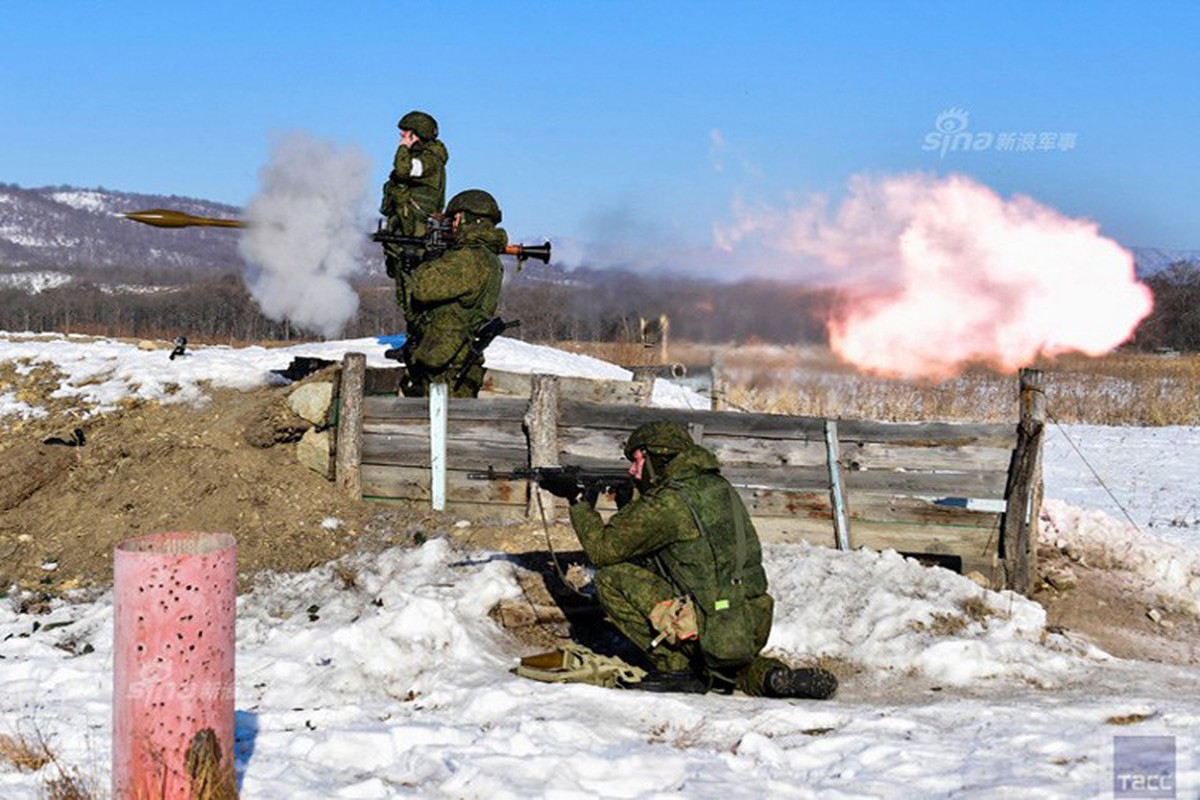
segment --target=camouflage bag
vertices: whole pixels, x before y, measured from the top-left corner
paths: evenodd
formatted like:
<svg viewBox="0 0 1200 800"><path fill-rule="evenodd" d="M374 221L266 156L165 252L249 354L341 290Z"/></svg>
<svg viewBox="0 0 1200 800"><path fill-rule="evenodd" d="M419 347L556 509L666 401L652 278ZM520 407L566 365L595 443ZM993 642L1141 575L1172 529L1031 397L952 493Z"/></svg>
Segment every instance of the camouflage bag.
<svg viewBox="0 0 1200 800"><path fill-rule="evenodd" d="M641 681L647 672L614 656L603 656L579 644L571 643L554 650L531 656L523 657L515 671L517 675L534 680L551 683L582 683L609 688L619 688Z"/></svg>

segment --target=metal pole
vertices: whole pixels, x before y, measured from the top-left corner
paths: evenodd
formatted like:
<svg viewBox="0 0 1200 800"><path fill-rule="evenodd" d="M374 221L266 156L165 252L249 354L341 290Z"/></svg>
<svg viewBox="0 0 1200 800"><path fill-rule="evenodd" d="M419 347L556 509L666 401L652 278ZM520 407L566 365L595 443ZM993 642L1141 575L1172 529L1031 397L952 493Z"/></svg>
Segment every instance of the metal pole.
<svg viewBox="0 0 1200 800"><path fill-rule="evenodd" d="M448 385L444 382L435 382L430 385L429 393L431 485L432 506L435 511L445 510L446 494L446 459L448 404Z"/></svg>
<svg viewBox="0 0 1200 800"><path fill-rule="evenodd" d="M840 455L836 421L825 420L825 434L831 498L833 507L833 517L836 541L839 550L848 551L850 547L848 522L845 507L844 490L839 463Z"/></svg>

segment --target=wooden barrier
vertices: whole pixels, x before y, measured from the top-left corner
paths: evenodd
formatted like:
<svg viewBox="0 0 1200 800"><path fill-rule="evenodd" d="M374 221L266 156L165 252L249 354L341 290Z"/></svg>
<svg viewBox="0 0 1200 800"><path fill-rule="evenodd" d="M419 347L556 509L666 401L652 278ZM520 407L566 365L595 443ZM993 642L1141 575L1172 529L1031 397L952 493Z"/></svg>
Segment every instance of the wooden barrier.
<svg viewBox="0 0 1200 800"><path fill-rule="evenodd" d="M537 502L526 482L467 480L468 471L563 464L610 468L622 463L621 443L636 426L665 418L684 424L722 463L722 473L736 486L764 540L804 541L829 546L869 547L922 555L963 572L979 571L993 584L1028 592L1032 587L1037 516L1040 509L1042 414L1039 372L1022 373L1021 424L896 423L843 419L838 420L763 414L653 408L594 401L595 397L634 396L644 403L646 388L635 392L612 381L602 390L575 379L536 376L507 384L530 387L524 396L450 400L446 441L446 506L450 511L497 516L537 516ZM367 395L362 401L361 492L368 499L430 502L429 412L426 399ZM541 506L552 519L557 501L543 493ZM844 518L844 530L839 532L835 519Z"/></svg>

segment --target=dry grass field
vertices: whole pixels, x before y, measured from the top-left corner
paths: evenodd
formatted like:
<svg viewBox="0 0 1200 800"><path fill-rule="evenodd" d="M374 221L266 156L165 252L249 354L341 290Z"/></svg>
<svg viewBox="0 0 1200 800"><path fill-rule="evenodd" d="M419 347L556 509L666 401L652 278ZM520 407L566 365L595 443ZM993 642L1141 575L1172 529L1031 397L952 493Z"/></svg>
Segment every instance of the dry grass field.
<svg viewBox="0 0 1200 800"><path fill-rule="evenodd" d="M1017 376L999 373L982 366L972 367L959 377L941 382L893 380L859 373L822 347L758 345L716 346L680 343L670 345L667 362L697 366L710 364L715 357L728 405L748 411L828 417L865 418L895 421L936 420L1013 421L1017 419ZM1043 370L1048 412L1058 422L1109 425L1200 425L1200 354L1161 355L1120 351L1100 358L1072 355L1042 360L1033 366ZM661 363L661 350L632 343L556 343L561 349L586 353L628 366Z"/></svg>

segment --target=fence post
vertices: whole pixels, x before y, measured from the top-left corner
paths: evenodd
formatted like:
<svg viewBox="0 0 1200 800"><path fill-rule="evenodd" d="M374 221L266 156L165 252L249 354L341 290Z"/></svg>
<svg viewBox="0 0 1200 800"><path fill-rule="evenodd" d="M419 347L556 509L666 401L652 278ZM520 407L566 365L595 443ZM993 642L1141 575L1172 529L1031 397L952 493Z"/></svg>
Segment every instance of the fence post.
<svg viewBox="0 0 1200 800"><path fill-rule="evenodd" d="M833 508L833 519L836 545L839 550L848 551L850 547L849 532L849 522L845 499L845 487L839 464L840 454L836 420L826 420L824 428L827 456L827 462L831 501Z"/></svg>
<svg viewBox="0 0 1200 800"><path fill-rule="evenodd" d="M722 361L715 349L710 352L710 371L711 375L710 398L710 408L714 411L725 411L727 387L723 378Z"/></svg>
<svg viewBox="0 0 1200 800"><path fill-rule="evenodd" d="M446 495L446 470L448 405L449 395L448 383L441 381L435 381L429 387L430 447L432 509L436 511L445 511Z"/></svg>
<svg viewBox="0 0 1200 800"><path fill-rule="evenodd" d="M1001 543L1006 587L1027 596L1035 587L1037 568L1036 554L1038 525L1042 493L1042 450L1046 413L1041 370L1023 369L1020 374L1020 417L1015 448L1007 482L1006 505Z"/></svg>
<svg viewBox="0 0 1200 800"><path fill-rule="evenodd" d="M347 494L356 499L361 499L361 461L363 434L363 408L366 367L366 356L362 353L345 353L340 382L336 453L336 477L339 487Z"/></svg>
<svg viewBox="0 0 1200 800"><path fill-rule="evenodd" d="M524 420L529 439L529 463L531 467L559 466L558 419L560 388L557 376L536 374L532 376L530 401ZM531 484L527 514L531 518L539 517L539 507L544 510L547 522L555 520L555 497Z"/></svg>

